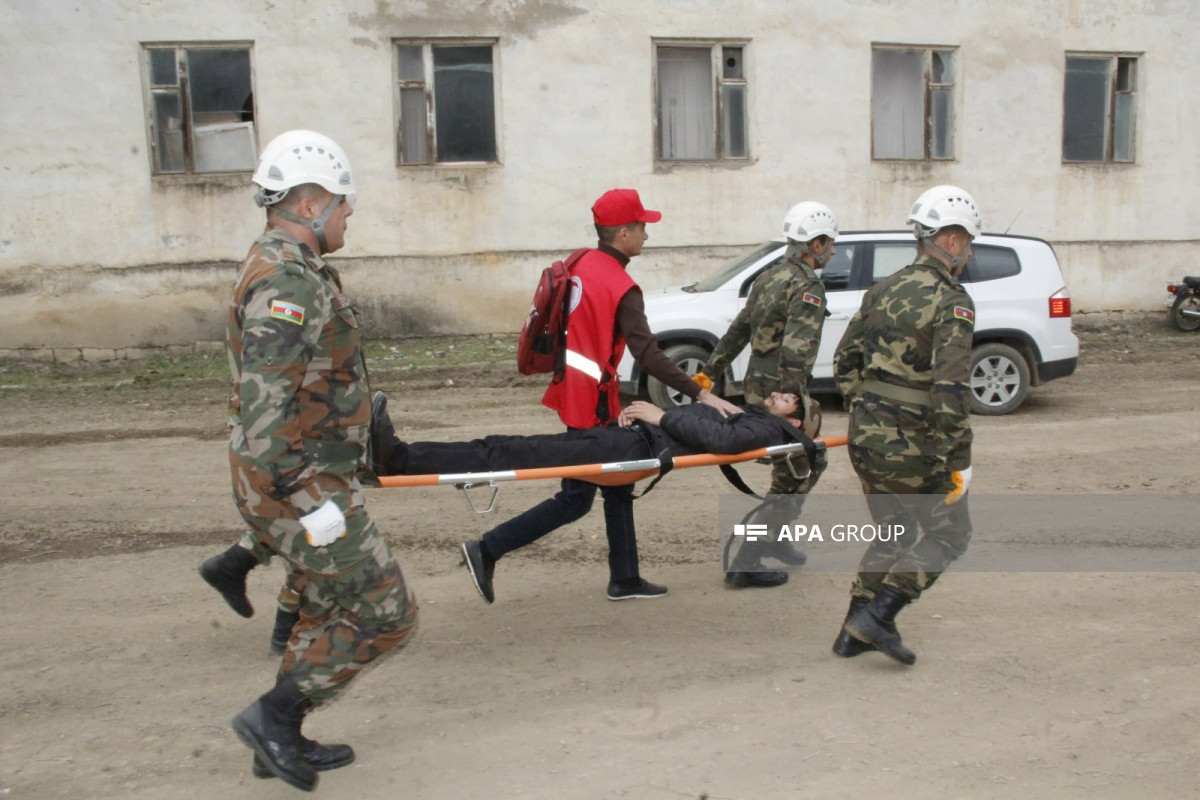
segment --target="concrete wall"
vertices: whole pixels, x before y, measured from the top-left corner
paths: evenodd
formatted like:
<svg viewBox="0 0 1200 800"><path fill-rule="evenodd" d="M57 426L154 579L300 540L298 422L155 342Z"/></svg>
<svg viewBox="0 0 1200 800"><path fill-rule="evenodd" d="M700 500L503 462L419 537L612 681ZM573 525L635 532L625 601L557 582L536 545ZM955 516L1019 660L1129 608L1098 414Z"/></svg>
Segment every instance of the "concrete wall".
<svg viewBox="0 0 1200 800"><path fill-rule="evenodd" d="M919 4L884 0L765 0L736 4L691 0L514 0L483 4L470 0L231 3L226 0L90 0L6 0L0 11L0 160L0 316L0 350L39 347L139 347L220 338L224 299L238 261L262 224L246 174L214 178L151 178L139 57L142 42L252 41L260 145L289 127L313 127L337 139L352 157L360 199L339 262L351 291L371 314L373 334L510 331L520 326L536 272L550 260L592 240L588 206L607 187L632 186L665 215L632 271L647 288L694 280L738 247L774 236L788 206L808 197L831 205L844 229L898 228L916 194L934 183L958 183L973 192L983 207L986 229L1043 237L1056 244L1078 309L1152 308L1162 301L1164 281L1200 269L1200 212L1195 201L1200 43L1189 0L1010 0L928 0ZM400 168L394 163L391 39L412 36L497 36L500 165ZM652 37L747 38L751 162L738 166L656 167L653 156ZM957 159L949 163L882 164L870 160L870 49L873 42L959 47ZM1065 51L1140 53L1136 164L1128 165L1061 164L1062 87Z"/></svg>

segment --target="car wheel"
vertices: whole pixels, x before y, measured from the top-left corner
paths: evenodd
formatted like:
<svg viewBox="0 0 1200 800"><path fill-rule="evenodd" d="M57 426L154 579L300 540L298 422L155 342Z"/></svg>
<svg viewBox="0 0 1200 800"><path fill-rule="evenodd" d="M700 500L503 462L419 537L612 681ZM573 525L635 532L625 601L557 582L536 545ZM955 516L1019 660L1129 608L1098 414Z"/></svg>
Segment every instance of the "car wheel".
<svg viewBox="0 0 1200 800"><path fill-rule="evenodd" d="M977 347L973 350L969 382L971 412L982 415L1003 415L1015 410L1025 399L1030 383L1029 366L1020 352L1006 344L988 343Z"/></svg>
<svg viewBox="0 0 1200 800"><path fill-rule="evenodd" d="M695 375L705 365L711 352L697 345L682 344L669 347L664 350L665 355L682 370L689 375ZM668 386L652 376L647 376L647 393L651 401L662 409L669 409L676 406L689 404L693 401L686 395Z"/></svg>

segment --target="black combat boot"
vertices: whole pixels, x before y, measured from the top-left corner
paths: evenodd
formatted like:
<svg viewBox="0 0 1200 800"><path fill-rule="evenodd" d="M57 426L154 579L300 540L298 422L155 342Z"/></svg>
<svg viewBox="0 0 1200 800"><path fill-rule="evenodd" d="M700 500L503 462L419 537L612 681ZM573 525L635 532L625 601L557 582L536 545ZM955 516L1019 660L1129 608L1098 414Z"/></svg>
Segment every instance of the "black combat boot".
<svg viewBox="0 0 1200 800"><path fill-rule="evenodd" d="M788 581L788 573L780 571L764 571L761 567L762 558L770 552L774 544L765 538L755 541L744 541L729 566L725 578L726 587L737 589L756 587L761 588L769 588L781 586Z"/></svg>
<svg viewBox="0 0 1200 800"><path fill-rule="evenodd" d="M807 557L804 552L796 548L794 544L784 539L783 541L775 542L770 550L769 555L779 561L790 566L803 566L807 561Z"/></svg>
<svg viewBox="0 0 1200 800"><path fill-rule="evenodd" d="M771 588L784 585L788 580L788 573L780 571L736 572L726 572L725 583L729 588L738 589L755 587L760 588Z"/></svg>
<svg viewBox="0 0 1200 800"><path fill-rule="evenodd" d="M241 616L248 618L252 616L254 612L246 593L246 580L248 573L259 563L254 554L239 545L234 545L226 551L203 562L199 569L200 576L211 586L219 592L230 607Z"/></svg>
<svg viewBox="0 0 1200 800"><path fill-rule="evenodd" d="M277 608L276 618L270 641L270 652L274 655L282 655L286 650L292 634L292 630L299 619L299 613L286 611L281 608Z"/></svg>
<svg viewBox="0 0 1200 800"><path fill-rule="evenodd" d="M317 786L318 772L304 757L300 731L305 713L311 708L311 704L290 679L284 678L279 680L275 688L263 695L232 720L232 727L239 738L254 751L256 756L269 771L290 785L305 791L312 791Z"/></svg>
<svg viewBox="0 0 1200 800"><path fill-rule="evenodd" d="M318 772L333 770L351 764L355 759L355 753L349 745L343 744L336 744L327 746L301 736L301 757ZM274 774L260 756L256 752L252 764L252 774L257 778L274 778Z"/></svg>
<svg viewBox="0 0 1200 800"><path fill-rule="evenodd" d="M387 410L387 396L382 392L376 392L372 398L367 454L367 460L372 471L378 476L403 475L407 460L407 445L400 443Z"/></svg>
<svg viewBox="0 0 1200 800"><path fill-rule="evenodd" d="M902 644L901 637L894 623L896 615L910 602L910 598L898 588L885 584L877 591L873 600L857 611L845 622L844 629L859 641L872 644L882 653L906 665L913 665L916 661L916 655Z"/></svg>
<svg viewBox="0 0 1200 800"><path fill-rule="evenodd" d="M832 649L835 654L844 658L851 658L865 652L873 651L877 649L875 645L860 641L848 633L843 625L833 645ZM866 597L852 596L846 617L847 621L858 611L868 605L870 601Z"/></svg>

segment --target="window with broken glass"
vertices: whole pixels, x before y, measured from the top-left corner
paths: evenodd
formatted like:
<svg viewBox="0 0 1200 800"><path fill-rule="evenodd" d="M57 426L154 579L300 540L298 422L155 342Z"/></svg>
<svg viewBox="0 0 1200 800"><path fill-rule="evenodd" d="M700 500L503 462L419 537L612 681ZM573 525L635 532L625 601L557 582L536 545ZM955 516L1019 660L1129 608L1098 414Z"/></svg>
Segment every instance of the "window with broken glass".
<svg viewBox="0 0 1200 800"><path fill-rule="evenodd" d="M743 41L701 42L655 41L656 157L660 162L748 160L748 100L747 77L744 60L748 43Z"/></svg>
<svg viewBox="0 0 1200 800"><path fill-rule="evenodd" d="M144 44L142 50L143 73L145 77L147 126L153 175L176 175L248 172L255 168L257 156L251 46L243 43L215 44Z"/></svg>
<svg viewBox="0 0 1200 800"><path fill-rule="evenodd" d="M1126 163L1134 161L1135 102L1136 96L1138 57L1130 55L1069 54L1066 58L1063 111L1063 162L1109 162Z"/></svg>
<svg viewBox="0 0 1200 800"><path fill-rule="evenodd" d="M396 65L396 139L397 161L401 166L442 164L489 163L498 161L496 122L496 72L494 64L495 41L425 41L403 40L394 42Z"/></svg>
<svg viewBox="0 0 1200 800"><path fill-rule="evenodd" d="M957 51L952 48L918 48L875 45L872 52L872 157L876 160L953 160L956 156L955 130L955 100Z"/></svg>

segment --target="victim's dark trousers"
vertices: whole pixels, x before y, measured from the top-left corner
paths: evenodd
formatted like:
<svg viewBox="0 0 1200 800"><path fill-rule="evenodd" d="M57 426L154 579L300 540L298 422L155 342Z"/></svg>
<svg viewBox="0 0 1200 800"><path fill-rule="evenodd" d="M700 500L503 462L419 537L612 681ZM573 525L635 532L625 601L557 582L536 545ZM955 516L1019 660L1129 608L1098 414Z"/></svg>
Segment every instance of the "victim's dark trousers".
<svg viewBox="0 0 1200 800"><path fill-rule="evenodd" d="M613 426L584 429L569 429L562 433L524 436L496 435L465 442L413 442L407 444L407 462L404 469L405 474L445 474L564 466L643 459L650 456L649 446L643 436L633 429ZM591 503L590 498L580 515L586 513Z"/></svg>

